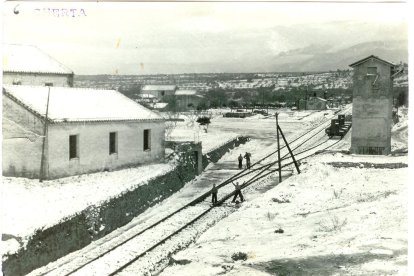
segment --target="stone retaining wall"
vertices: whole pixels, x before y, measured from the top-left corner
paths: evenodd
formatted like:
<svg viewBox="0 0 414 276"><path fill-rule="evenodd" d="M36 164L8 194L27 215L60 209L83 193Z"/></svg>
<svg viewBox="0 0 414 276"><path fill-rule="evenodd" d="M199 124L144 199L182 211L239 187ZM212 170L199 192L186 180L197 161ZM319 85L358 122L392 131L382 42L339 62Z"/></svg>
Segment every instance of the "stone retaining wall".
<svg viewBox="0 0 414 276"><path fill-rule="evenodd" d="M91 206L80 213L64 220L52 227L38 231L31 238L26 247L21 249L13 255L3 256L2 269L4 275L23 275L33 270L81 248L100 238L131 221L135 217L150 207L163 200L182 188L185 183L193 179L197 174L195 158L192 149L185 153L179 153L180 165L166 174L150 180L146 185L139 186L135 190L124 193L100 206ZM244 137L239 137L210 152L202 157L203 170L210 162L216 162L231 149L247 142L250 138Z"/></svg>

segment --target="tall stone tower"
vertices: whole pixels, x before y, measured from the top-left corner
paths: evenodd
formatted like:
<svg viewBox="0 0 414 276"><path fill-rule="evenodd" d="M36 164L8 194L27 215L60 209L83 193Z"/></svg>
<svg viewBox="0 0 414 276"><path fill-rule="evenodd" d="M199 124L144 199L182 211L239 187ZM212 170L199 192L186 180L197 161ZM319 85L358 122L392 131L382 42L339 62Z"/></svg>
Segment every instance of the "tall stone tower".
<svg viewBox="0 0 414 276"><path fill-rule="evenodd" d="M391 131L392 123L393 85L392 76L395 65L372 55L350 65L354 69L353 82L353 101L352 124L351 149L351 153L362 154L385 155L391 153Z"/></svg>

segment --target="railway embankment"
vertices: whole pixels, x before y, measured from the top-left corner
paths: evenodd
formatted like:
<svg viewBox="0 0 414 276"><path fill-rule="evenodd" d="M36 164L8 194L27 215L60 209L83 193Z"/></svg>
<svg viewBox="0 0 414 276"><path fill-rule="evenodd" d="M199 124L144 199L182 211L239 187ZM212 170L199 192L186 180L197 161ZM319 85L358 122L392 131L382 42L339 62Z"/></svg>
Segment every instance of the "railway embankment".
<svg viewBox="0 0 414 276"><path fill-rule="evenodd" d="M14 253L3 255L2 270L4 275L23 275L37 268L79 249L104 236L127 223L150 207L162 201L180 189L197 175L195 160L193 156L194 153L189 146L189 151L178 154L178 161L176 166L171 170L148 181L146 185L139 185L134 189L126 191L98 205L92 205L82 211L71 216L63 218L56 224L46 228L39 229L23 244ZM202 168L204 169L212 162L216 162L230 150L248 141L249 137L238 137L210 151L202 156ZM3 235L3 240L13 239L13 235ZM17 236L15 240L20 240Z"/></svg>

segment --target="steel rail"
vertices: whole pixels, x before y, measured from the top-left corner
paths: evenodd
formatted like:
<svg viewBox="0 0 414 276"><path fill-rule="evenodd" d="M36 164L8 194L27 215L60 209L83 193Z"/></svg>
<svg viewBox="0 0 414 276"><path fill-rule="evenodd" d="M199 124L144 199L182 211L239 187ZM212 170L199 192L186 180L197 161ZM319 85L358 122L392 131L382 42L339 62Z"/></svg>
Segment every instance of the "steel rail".
<svg viewBox="0 0 414 276"><path fill-rule="evenodd" d="M208 191L180 208L147 227L125 240L88 261L66 274L64 275L66 276L70 275L78 271L84 267L116 249L133 239L147 231L155 227L183 210L200 202L201 202L211 194L211 191ZM278 161L276 161L259 167L254 169L245 169L238 173L232 176L217 186L218 189L228 184L233 181L259 170L263 170L257 175L259 175L268 169ZM289 143L293 143L304 137L328 122L331 119L329 118L320 123L315 126L310 130L294 139ZM309 137L304 141L294 148L293 150L297 149L321 132L324 128L321 129ZM250 168L258 164L269 157L278 152L277 150L269 154L252 164ZM39 275L45 275L58 268L54 268L45 272ZM280 160L286 160L290 158L284 158L289 154L287 154ZM307 151L313 149L311 148L297 154L300 154ZM68 261L60 265L65 265L71 261ZM282 168L287 166L289 163L282 166ZM286 147L286 145L280 148L282 149ZM235 193L231 193L229 196L233 195ZM332 119L335 115L331 117Z"/></svg>

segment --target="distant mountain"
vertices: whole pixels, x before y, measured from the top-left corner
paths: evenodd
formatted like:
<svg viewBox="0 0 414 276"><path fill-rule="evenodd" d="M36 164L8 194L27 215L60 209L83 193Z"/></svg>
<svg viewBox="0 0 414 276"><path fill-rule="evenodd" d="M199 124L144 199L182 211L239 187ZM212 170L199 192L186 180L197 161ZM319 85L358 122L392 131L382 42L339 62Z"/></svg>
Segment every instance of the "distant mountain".
<svg viewBox="0 0 414 276"><path fill-rule="evenodd" d="M302 72L305 71L326 71L340 69L349 69L348 65L358 60L371 55L375 55L390 62L399 63L400 61L407 62L408 60L408 45L407 41L402 41L375 41L358 44L344 49L333 51L329 51L329 48L325 45L308 47L281 53L275 57L268 59L266 66L268 71Z"/></svg>

